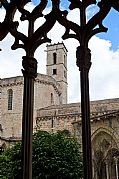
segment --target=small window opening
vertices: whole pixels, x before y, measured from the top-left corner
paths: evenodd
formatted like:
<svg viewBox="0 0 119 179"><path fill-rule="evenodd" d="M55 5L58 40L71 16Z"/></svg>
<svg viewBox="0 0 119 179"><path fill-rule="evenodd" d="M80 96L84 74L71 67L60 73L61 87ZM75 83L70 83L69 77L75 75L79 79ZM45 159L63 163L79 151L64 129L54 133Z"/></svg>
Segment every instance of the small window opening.
<svg viewBox="0 0 119 179"><path fill-rule="evenodd" d="M57 73L57 69L53 69L53 75L56 75Z"/></svg>
<svg viewBox="0 0 119 179"><path fill-rule="evenodd" d="M64 55L64 64L66 67L66 55Z"/></svg>
<svg viewBox="0 0 119 179"><path fill-rule="evenodd" d="M0 126L0 130L2 133L3 129L1 123Z"/></svg>

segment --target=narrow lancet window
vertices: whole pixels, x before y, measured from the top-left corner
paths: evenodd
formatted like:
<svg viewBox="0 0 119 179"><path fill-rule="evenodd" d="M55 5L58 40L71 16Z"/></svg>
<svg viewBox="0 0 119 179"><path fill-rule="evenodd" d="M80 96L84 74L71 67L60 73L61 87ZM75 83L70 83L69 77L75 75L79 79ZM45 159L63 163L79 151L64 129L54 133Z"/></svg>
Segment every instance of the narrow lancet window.
<svg viewBox="0 0 119 179"><path fill-rule="evenodd" d="M14 90L10 89L8 91L8 110L12 110L13 97L13 91Z"/></svg>
<svg viewBox="0 0 119 179"><path fill-rule="evenodd" d="M53 53L53 64L56 64L57 62L57 54L55 53Z"/></svg>
<svg viewBox="0 0 119 179"><path fill-rule="evenodd" d="M51 105L54 104L54 100L53 93L51 93Z"/></svg>
<svg viewBox="0 0 119 179"><path fill-rule="evenodd" d="M54 121L52 117L51 123L51 127L53 130L54 125Z"/></svg>

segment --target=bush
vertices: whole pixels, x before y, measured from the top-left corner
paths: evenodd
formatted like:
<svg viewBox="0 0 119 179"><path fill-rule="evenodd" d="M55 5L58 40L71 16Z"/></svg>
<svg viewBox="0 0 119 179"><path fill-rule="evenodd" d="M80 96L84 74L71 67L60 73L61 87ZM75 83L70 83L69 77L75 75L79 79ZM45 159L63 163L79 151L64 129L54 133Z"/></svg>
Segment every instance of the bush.
<svg viewBox="0 0 119 179"><path fill-rule="evenodd" d="M32 162L33 172L33 179L54 179L52 178L59 179L77 179L81 178L83 174L82 167L82 156L80 150L80 146L76 141L76 140L65 134L61 132L50 134L48 132L42 131L38 131L34 134L33 139L33 153L32 157L33 163ZM7 179L21 179L21 144L19 143L12 147L12 148L5 151L0 157L0 178Z"/></svg>

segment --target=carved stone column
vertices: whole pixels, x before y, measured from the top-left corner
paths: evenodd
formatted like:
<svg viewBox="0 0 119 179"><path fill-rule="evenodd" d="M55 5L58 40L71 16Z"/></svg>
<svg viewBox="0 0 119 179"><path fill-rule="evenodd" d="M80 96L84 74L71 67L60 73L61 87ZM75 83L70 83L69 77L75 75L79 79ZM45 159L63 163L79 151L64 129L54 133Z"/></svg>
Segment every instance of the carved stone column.
<svg viewBox="0 0 119 179"><path fill-rule="evenodd" d="M115 165L116 175L116 179L119 179L118 166L118 158L114 157Z"/></svg>
<svg viewBox="0 0 119 179"><path fill-rule="evenodd" d="M34 80L37 75L37 62L35 58L25 56L23 59L22 63L24 70L22 70L24 78L24 89L23 106L23 111L22 128L22 164L23 174L22 179L32 179L32 141L33 123L33 117L34 99Z"/></svg>
<svg viewBox="0 0 119 179"><path fill-rule="evenodd" d="M96 170L95 174L95 178L93 179L98 179L98 175Z"/></svg>
<svg viewBox="0 0 119 179"><path fill-rule="evenodd" d="M106 168L106 178L109 179L110 179L109 174L109 166L108 161L105 162Z"/></svg>
<svg viewBox="0 0 119 179"><path fill-rule="evenodd" d="M92 160L92 179L95 179L95 171L94 160Z"/></svg>

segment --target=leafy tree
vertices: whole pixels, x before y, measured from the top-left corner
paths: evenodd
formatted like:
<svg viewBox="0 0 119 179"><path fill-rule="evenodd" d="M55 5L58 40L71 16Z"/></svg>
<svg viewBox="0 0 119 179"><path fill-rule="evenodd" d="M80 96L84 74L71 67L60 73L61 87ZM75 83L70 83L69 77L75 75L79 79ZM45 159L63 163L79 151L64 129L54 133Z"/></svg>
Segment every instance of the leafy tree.
<svg viewBox="0 0 119 179"><path fill-rule="evenodd" d="M33 139L33 153L32 157L33 161L32 168L33 166L33 179L54 179L52 178L59 179L79 179L81 178L83 174L82 167L82 156L80 150L80 146L76 141L76 140L62 132L61 132L50 134L48 132L42 131L38 131L34 134ZM21 179L21 143L17 143L13 148L8 149L1 155L0 156L0 178L3 179Z"/></svg>

